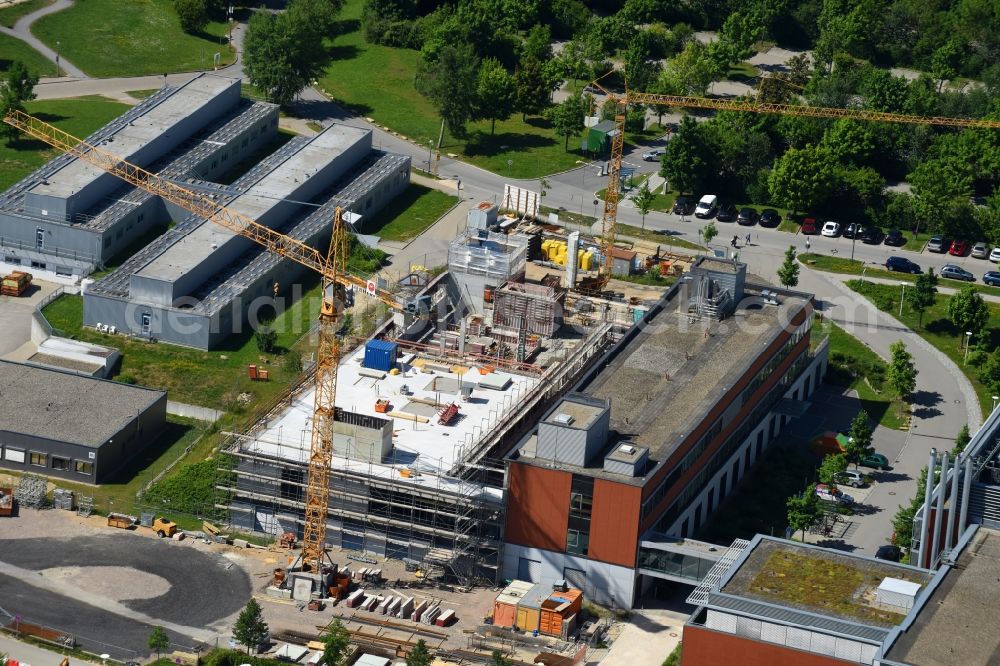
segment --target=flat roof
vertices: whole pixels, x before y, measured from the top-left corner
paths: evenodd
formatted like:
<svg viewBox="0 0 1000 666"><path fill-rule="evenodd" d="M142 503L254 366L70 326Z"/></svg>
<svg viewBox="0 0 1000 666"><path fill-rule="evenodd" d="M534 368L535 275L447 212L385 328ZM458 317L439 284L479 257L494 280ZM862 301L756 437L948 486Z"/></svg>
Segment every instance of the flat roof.
<svg viewBox="0 0 1000 666"><path fill-rule="evenodd" d="M263 214L281 203L282 198L290 197L315 174L332 162L370 131L339 124L335 124L311 140L242 194L226 205L228 209L254 219L260 219ZM135 273L139 275L167 281L176 280L197 265L207 260L217 248L238 235L220 226L207 221L170 247L155 259Z"/></svg>
<svg viewBox="0 0 1000 666"><path fill-rule="evenodd" d="M898 626L906 617L905 613L878 607L875 602L875 592L886 578L900 579L926 587L933 578L929 572L909 566L778 539L762 538L734 567L728 579L720 589L721 594L771 604L869 626L888 628Z"/></svg>
<svg viewBox="0 0 1000 666"><path fill-rule="evenodd" d="M611 428L631 444L648 448L650 458L657 463L666 461L775 339L797 310L807 306L807 296L782 295L778 306L762 305L737 309L734 315L720 321L688 321L686 289L675 288L665 295L662 308L626 341L623 348L612 352L607 365L578 389L589 395L611 401ZM761 289L748 284L745 294L750 295ZM644 477L637 477L630 482L641 484Z"/></svg>
<svg viewBox="0 0 1000 666"><path fill-rule="evenodd" d="M918 666L984 665L1000 663L1000 635L997 631L997 612L1000 607L1000 532L981 525L968 546L961 552L955 564L919 610L911 626L897 638L886 654L886 659Z"/></svg>
<svg viewBox="0 0 1000 666"><path fill-rule="evenodd" d="M137 152L192 114L209 103L226 89L238 83L237 79L222 77L210 74L203 74L176 89L172 94L137 118L124 125L103 142L107 149L128 160ZM48 176L48 181L33 186L30 191L36 194L64 198L68 198L105 174L105 171L81 159L74 159L65 166Z"/></svg>
<svg viewBox="0 0 1000 666"><path fill-rule="evenodd" d="M165 392L121 383L96 379L72 373L4 361L0 362L0 430L97 448L104 444L139 414L164 396Z"/></svg>
<svg viewBox="0 0 1000 666"><path fill-rule="evenodd" d="M538 378L501 371L493 372L511 380L506 390L478 389L479 379L483 376L477 367L455 365L446 367L435 361L408 354L399 354L400 374L375 373L363 367L364 349L362 345L340 364L337 381L337 407L356 413L393 420L393 458L379 463L352 461L336 457L332 467L412 483L436 486L454 484L454 492L482 492L484 487L444 477L463 453L475 445L479 437L491 430L503 417L505 410L511 408L539 382ZM303 463L308 461L315 389L308 388L295 396L290 407L270 421L254 442L243 445L253 451ZM392 412L411 414L427 420L422 422L374 411L378 399L389 399ZM453 402L459 405L459 416L449 425L438 424L438 412ZM461 401L459 385L472 388L471 401ZM418 471L420 475L402 479L398 471L405 468ZM499 497L500 489L487 489L488 493ZM404 385L411 395L403 395ZM440 407L429 403L440 402Z"/></svg>
<svg viewBox="0 0 1000 666"><path fill-rule="evenodd" d="M572 423L568 424L571 428L586 429L597 420L606 407L602 405L590 405L571 398L563 398L549 416L543 422L566 425L558 418L563 415L572 417Z"/></svg>

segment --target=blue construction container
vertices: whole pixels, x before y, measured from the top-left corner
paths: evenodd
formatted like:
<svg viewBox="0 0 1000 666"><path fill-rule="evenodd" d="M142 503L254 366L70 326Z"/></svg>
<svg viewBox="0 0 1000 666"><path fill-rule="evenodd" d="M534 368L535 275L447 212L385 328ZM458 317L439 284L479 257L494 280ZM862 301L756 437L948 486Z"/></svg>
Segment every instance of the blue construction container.
<svg viewBox="0 0 1000 666"><path fill-rule="evenodd" d="M370 340L365 346L364 366L367 368L387 372L394 368L397 360L397 351L398 347L396 343L382 340Z"/></svg>

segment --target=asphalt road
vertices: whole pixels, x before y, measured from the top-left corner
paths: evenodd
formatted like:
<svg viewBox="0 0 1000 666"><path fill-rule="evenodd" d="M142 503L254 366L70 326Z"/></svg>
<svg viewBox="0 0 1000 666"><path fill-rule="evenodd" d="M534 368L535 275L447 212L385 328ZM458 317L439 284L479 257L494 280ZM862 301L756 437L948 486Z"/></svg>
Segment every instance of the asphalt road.
<svg viewBox="0 0 1000 666"><path fill-rule="evenodd" d="M23 621L49 627L75 636L80 643L96 652L130 657L149 652L146 646L151 624L165 626L177 648L186 649L226 631L225 620L242 608L251 593L250 579L241 568L219 555L203 552L186 544L116 531L112 534L66 538L40 538L11 540L0 552L0 606L10 615L21 616ZM72 579L46 577L36 572L58 567L106 567L129 567L162 578L170 585L168 591L153 598L116 601L112 595L104 595L75 586Z"/></svg>

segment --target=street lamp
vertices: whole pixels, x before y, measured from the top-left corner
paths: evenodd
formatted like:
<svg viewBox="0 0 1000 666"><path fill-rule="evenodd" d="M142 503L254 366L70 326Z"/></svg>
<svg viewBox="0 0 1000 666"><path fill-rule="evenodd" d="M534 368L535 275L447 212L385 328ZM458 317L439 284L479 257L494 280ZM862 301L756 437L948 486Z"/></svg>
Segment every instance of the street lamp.
<svg viewBox="0 0 1000 666"><path fill-rule="evenodd" d="M59 77L60 73L59 62L59 52L61 48L61 44L59 40L57 40L57 46L55 55L56 73L56 77Z"/></svg>
<svg viewBox="0 0 1000 666"><path fill-rule="evenodd" d="M903 310L903 306L905 299L905 288L908 284L905 282L900 282L902 289L900 304L899 315L901 319Z"/></svg>
<svg viewBox="0 0 1000 666"><path fill-rule="evenodd" d="M994 395L993 397L992 395L992 405L991 412L996 409L998 401L1000 401L1000 396L998 396Z"/></svg>
<svg viewBox="0 0 1000 666"><path fill-rule="evenodd" d="M428 174L432 174L432 154L433 140L429 138L428 143Z"/></svg>
<svg viewBox="0 0 1000 666"><path fill-rule="evenodd" d="M972 333L971 331L966 331L965 336L965 352L964 354L963 365L965 365L967 361Z"/></svg>
<svg viewBox="0 0 1000 666"><path fill-rule="evenodd" d="M512 170L513 160L509 158L506 162L508 167L508 176L512 175Z"/></svg>
<svg viewBox="0 0 1000 666"><path fill-rule="evenodd" d="M855 245L857 233L855 232L852 236L852 249L851 258L852 262L854 260L855 252Z"/></svg>

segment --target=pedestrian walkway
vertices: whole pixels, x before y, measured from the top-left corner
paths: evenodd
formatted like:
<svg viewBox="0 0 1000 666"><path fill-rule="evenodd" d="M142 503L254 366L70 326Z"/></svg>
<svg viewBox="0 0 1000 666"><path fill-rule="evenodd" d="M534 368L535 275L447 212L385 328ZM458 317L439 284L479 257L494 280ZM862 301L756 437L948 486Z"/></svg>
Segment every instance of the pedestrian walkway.
<svg viewBox="0 0 1000 666"><path fill-rule="evenodd" d="M83 79L88 78L84 72L66 60L33 35L30 30L31 25L42 17L68 8L73 5L73 0L57 0L52 4L24 16L16 22L13 28L0 26L0 32L21 40L33 48L72 77Z"/></svg>

